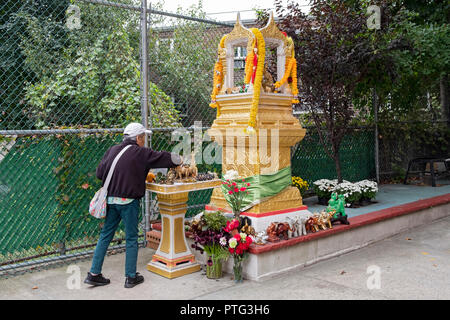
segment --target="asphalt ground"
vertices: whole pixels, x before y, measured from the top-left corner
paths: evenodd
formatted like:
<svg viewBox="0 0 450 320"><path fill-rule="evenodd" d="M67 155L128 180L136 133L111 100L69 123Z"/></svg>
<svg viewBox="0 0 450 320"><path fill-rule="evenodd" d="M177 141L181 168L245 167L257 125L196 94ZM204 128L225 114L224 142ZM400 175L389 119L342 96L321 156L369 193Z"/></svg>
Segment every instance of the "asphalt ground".
<svg viewBox="0 0 450 320"><path fill-rule="evenodd" d="M450 299L450 216L428 224L415 228L349 253L299 269L282 274L268 280L259 282L246 280L241 284L234 284L230 274L226 274L219 280L206 279L204 270L174 279L168 279L147 271L146 266L155 251L148 248L139 249L138 270L146 278L143 283L131 289L124 288L124 253L106 256L102 274L111 279L111 284L103 287L92 287L83 283L85 277L91 263L90 259L75 262L51 269L28 273L0 280L0 299L39 300L168 300L234 300L238 301L257 300L367 300L420 299Z"/></svg>

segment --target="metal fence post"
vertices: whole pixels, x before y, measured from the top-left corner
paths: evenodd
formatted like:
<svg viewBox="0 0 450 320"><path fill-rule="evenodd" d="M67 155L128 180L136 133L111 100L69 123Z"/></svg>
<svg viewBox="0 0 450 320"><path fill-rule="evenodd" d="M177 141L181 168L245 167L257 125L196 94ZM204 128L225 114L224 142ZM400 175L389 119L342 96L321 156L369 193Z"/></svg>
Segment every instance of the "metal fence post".
<svg viewBox="0 0 450 320"><path fill-rule="evenodd" d="M148 205L146 221L147 226L146 228L146 232L150 231L151 227L150 226L150 218L153 217L153 209L154 209L152 193L147 191L148 199ZM149 127L154 129L152 115L152 106L151 99L148 99L148 116L147 118ZM151 25L151 20L152 6L150 2L146 17L146 32L148 38L148 30ZM147 54L147 59L148 59L146 67L147 75L149 75L150 59L149 54ZM152 135L149 136L148 143L148 147L152 149ZM148 77L147 81L150 81L149 76ZM148 43L146 48L148 49Z"/></svg>
<svg viewBox="0 0 450 320"><path fill-rule="evenodd" d="M147 13L148 15L147 6L147 0L141 0L140 32L141 38L140 44L141 54L141 62L140 60L141 68L141 104L142 122L145 128L149 128L148 117L149 119L148 83L149 79L148 74L148 46ZM150 205L149 192L146 190L144 200L144 242L147 246L146 234L149 230L149 211ZM146 134L145 141L145 147L149 147L149 138Z"/></svg>
<svg viewBox="0 0 450 320"><path fill-rule="evenodd" d="M378 97L375 89L373 89L373 102L374 112L375 132L374 136L375 142L375 159L376 179L377 183L380 183L380 178L379 157L379 145L378 118Z"/></svg>

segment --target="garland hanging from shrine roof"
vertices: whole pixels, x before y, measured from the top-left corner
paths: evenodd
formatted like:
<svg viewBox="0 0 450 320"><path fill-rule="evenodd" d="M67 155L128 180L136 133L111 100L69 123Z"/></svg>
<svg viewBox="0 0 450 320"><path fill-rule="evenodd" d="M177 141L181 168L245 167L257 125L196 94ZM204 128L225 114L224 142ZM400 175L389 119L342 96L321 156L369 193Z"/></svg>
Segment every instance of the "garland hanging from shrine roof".
<svg viewBox="0 0 450 320"><path fill-rule="evenodd" d="M217 117L221 116L220 115L220 107L216 99L217 94L219 93L222 87L224 79L223 72L223 65L220 59L219 54L214 68L213 85L213 90L211 96L211 100L210 107L215 108L217 108ZM219 50L224 48L224 43L227 36L226 35L222 37L222 38L219 45Z"/></svg>
<svg viewBox="0 0 450 320"><path fill-rule="evenodd" d="M252 63L252 76L250 80L254 87L253 94L252 104L249 117L248 126L245 132L250 134L255 133L256 121L256 116L257 114L263 77L265 58L265 41L260 30L256 28L250 29L255 36L256 48L253 59L248 59L246 64ZM250 70L251 68L246 66L246 70ZM247 74L246 79L247 81Z"/></svg>

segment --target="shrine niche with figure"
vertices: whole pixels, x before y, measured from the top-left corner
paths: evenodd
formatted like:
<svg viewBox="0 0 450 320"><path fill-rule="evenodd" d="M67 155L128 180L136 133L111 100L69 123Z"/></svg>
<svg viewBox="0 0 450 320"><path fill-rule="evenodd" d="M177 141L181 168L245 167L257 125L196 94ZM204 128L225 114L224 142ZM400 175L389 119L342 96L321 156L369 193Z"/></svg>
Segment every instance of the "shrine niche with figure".
<svg viewBox="0 0 450 320"><path fill-rule="evenodd" d="M254 187L253 198L256 200L243 210L242 214L257 219L251 222L257 232L267 228L266 217L280 213L284 216L295 215L302 211L307 211L297 188L291 186L291 147L302 140L306 132L302 127L298 119L293 116L292 109L293 103L298 103L297 75L297 63L295 59L294 44L291 38L277 28L272 14L267 25L261 29L253 28L249 29L243 26L238 15L234 28L229 34L223 36L218 46L218 57L215 64L213 89L210 106L217 109L217 116L207 134L222 147L222 173L232 170L236 170L241 178L257 177L258 182ZM245 69L244 79L240 80L235 76L235 48L246 48ZM210 204L207 208L218 208L226 211L230 209L220 187L213 190ZM260 181L275 181L269 187ZM277 65L273 68L268 68L268 61ZM276 70L276 74L271 74L268 69ZM271 148L275 143L277 148Z"/></svg>
<svg viewBox="0 0 450 320"><path fill-rule="evenodd" d="M216 108L218 104L215 96L223 94L253 93L256 80L261 86L262 92L269 93L275 93L290 94L294 95L293 103L298 102L297 75L297 68L295 58L294 44L291 38L279 30L274 21L273 14L271 15L268 25L260 30L255 28L249 29L245 28L241 23L239 14L234 28L230 34L226 35L222 38L218 47L218 56L214 72L214 85L211 106ZM246 52L245 65L245 77L241 80L235 76L236 65L235 58L242 58L242 52ZM262 75L261 79L257 79L257 71ZM258 35L261 41L258 43ZM238 61L240 65L243 61Z"/></svg>

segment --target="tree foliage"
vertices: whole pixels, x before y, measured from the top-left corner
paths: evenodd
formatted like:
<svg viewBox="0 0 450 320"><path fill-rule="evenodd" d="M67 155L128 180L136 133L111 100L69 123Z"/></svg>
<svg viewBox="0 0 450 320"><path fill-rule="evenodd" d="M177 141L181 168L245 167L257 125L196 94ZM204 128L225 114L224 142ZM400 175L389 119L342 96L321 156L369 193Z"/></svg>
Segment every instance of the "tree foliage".
<svg viewBox="0 0 450 320"><path fill-rule="evenodd" d="M12 106L25 115L29 123L36 128L46 128L58 126L92 125L104 127L121 127L132 121L141 122L139 44L138 29L139 15L133 11L87 3L77 2L81 15L81 28L70 29L67 24L68 15L66 11L67 7L56 6L60 19L56 19L52 14L46 19L41 19L32 13L25 4L12 18L20 21L23 31L19 38L19 50L22 56L23 65L34 75L22 84L21 106ZM179 125L179 116L171 99L154 84L149 83L149 96L152 107L152 121L155 126L170 127ZM28 6L32 6L41 1L30 1ZM131 4L136 4L131 0L127 0Z"/></svg>
<svg viewBox="0 0 450 320"><path fill-rule="evenodd" d="M448 15L448 11L438 11L443 6L441 1L434 2L435 11L431 12L422 6L422 1L403 0L405 1L381 1L384 7L383 16L390 23L382 27L385 28L382 46L386 47L393 44L403 43L394 50L388 50L384 56L391 61L391 72L390 77L372 77L371 87L376 88L381 101L380 113L381 121L385 119L403 121L425 120L436 121L441 119L439 100L440 92L439 84L441 78L447 76L450 70L450 39L448 35L450 31L450 25L442 22L442 18Z"/></svg>
<svg viewBox="0 0 450 320"><path fill-rule="evenodd" d="M22 109L23 108L24 88L27 82L36 81L38 76L26 61L26 56L21 47L21 39L28 37L27 21L24 16L32 17L33 21L39 24L45 21L58 24L62 26L65 20L65 12L70 1L62 0L6 0L1 2L0 7L0 124L0 128L7 129L16 129L33 126L23 114ZM50 30L46 30L46 37L42 36L40 40L48 48L48 52L55 52L60 49L64 41L67 30L61 28Z"/></svg>
<svg viewBox="0 0 450 320"><path fill-rule="evenodd" d="M387 128L394 121L407 123L401 127L408 127L409 132L413 132L416 121L439 121L449 107L444 107L445 88L448 88L450 30L448 22L449 4L445 1L378 0L311 1L311 9L308 16L302 13L297 3L290 1L286 7L278 0L275 3L278 15L282 17L281 27L294 39L296 47L296 57L299 63L300 94L304 96L301 103L310 113L320 135L320 140L329 156L335 160L338 177L340 180L339 146L351 123L358 119L370 124L373 119L373 100L375 92L379 99L379 124ZM438 142L435 149L448 149L448 143L442 142L448 134L440 130L422 130L424 136L417 139L418 143L429 140ZM378 5L381 10L381 28L372 30L367 27L368 16L367 9L369 5ZM431 122L424 126L432 127Z"/></svg>
<svg viewBox="0 0 450 320"><path fill-rule="evenodd" d="M366 26L367 18L363 7L353 7L341 1L321 1L315 0L311 2L310 18L303 13L297 3L289 2L287 9L283 8L282 1L275 1L277 13L283 17L281 24L282 29L294 40L298 65L298 73L301 80L301 103L308 109L317 128L320 140L326 152L335 161L338 180L342 180L339 148L343 138L349 131L349 126L355 115L353 101L356 92L375 64L380 65L380 52L375 49L371 35Z"/></svg>
<svg viewBox="0 0 450 320"><path fill-rule="evenodd" d="M215 117L215 110L209 107L210 99L210 94L212 90L212 77L214 64L217 57L217 46L221 38L226 31L216 26L201 22L153 15L149 39L150 69L151 78L155 83L172 97L183 116L183 125L188 126L192 125L194 120L201 120L210 123ZM185 11L180 8L177 13L196 18L205 19L205 14L200 1Z"/></svg>

